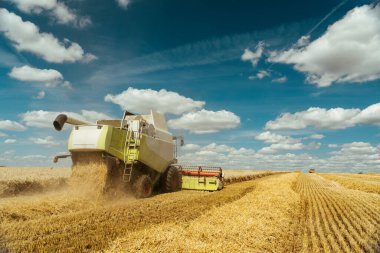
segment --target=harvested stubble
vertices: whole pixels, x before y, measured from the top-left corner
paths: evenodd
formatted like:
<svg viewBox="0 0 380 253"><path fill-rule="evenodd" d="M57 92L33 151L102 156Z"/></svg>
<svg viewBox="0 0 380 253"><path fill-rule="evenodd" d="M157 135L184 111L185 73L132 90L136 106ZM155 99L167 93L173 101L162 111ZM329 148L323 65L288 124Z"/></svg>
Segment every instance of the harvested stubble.
<svg viewBox="0 0 380 253"><path fill-rule="evenodd" d="M88 208L93 208L99 205L99 202L89 200L86 196L74 195L70 191L64 190L50 192L43 194L39 194L28 196L24 196L5 198L0 199L0 221L3 222L27 221L28 220L43 219L49 216L58 215L65 213L73 213L84 210Z"/></svg>
<svg viewBox="0 0 380 253"><path fill-rule="evenodd" d="M226 204L218 208L212 208L193 220L178 222L169 220L159 225L130 232L125 236L118 239L112 244L108 252L229 252L291 252L292 248L288 240L292 240L293 224L293 215L299 207L299 197L292 189L292 184L298 176L294 174L284 174L232 185L230 187L242 188L253 187L253 190L235 201Z"/></svg>
<svg viewBox="0 0 380 253"><path fill-rule="evenodd" d="M66 209L67 205L59 204L62 199L50 199L50 205L40 206L41 202L20 205L21 209L18 213L26 212L30 214L21 219L17 215L13 216L11 212L16 212L10 202L5 208L0 209L2 213L0 216L7 217L0 225L2 242L1 247L13 252L34 252L38 251L51 252L61 251L66 252L79 252L97 250L101 250L108 247L113 240L130 232L147 228L170 221L180 223L193 220L208 210L221 206L234 201L242 197L252 190L256 183L255 181L248 181L243 183L230 185L222 191L212 193L195 191L183 191L174 193L158 195L148 199L136 200L132 199L116 202L87 200L88 208L83 209L73 206L74 211L70 212ZM33 211L36 207L41 209L37 212ZM30 213L28 209L33 209ZM32 214L37 214L34 218Z"/></svg>
<svg viewBox="0 0 380 253"><path fill-rule="evenodd" d="M66 179L71 175L71 170L67 168L26 168L6 167L2 167L0 170L0 197L7 197L16 196L22 194L28 194L47 191L51 190L55 190L62 187L66 185Z"/></svg>
<svg viewBox="0 0 380 253"><path fill-rule="evenodd" d="M295 186L296 191L300 193L302 201L302 214L300 217L300 231L299 235L300 243L296 246L298 252L380 252L380 196L373 194L347 189L338 185L334 182L324 179L320 176L315 174L301 174Z"/></svg>
<svg viewBox="0 0 380 253"><path fill-rule="evenodd" d="M380 194L380 174L319 174L321 175L325 178L336 182L347 188Z"/></svg>

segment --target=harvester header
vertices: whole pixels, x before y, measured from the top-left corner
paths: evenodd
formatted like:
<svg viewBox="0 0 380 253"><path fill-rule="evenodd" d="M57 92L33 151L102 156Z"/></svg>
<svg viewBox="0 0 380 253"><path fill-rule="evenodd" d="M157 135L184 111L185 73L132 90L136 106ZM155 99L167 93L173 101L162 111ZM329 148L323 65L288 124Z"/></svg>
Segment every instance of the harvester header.
<svg viewBox="0 0 380 253"><path fill-rule="evenodd" d="M182 175L182 189L189 189L210 191L214 191L223 189L224 185L224 174L221 167L194 166L188 165L177 165Z"/></svg>

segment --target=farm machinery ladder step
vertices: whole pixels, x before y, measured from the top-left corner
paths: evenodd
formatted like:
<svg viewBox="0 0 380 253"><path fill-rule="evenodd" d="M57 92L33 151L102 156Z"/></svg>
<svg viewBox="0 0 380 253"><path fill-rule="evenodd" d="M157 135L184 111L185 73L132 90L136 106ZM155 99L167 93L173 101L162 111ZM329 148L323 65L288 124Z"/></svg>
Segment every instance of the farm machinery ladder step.
<svg viewBox="0 0 380 253"><path fill-rule="evenodd" d="M123 179L124 182L130 182L133 170L133 166L131 163L131 166L127 166L124 168Z"/></svg>
<svg viewBox="0 0 380 253"><path fill-rule="evenodd" d="M127 132L124 149L124 164L123 181L128 182L130 182L132 177L133 169L134 164L139 152L138 147L139 145L140 147L140 139L142 131L142 127L138 132L130 131ZM126 164L130 162L130 167Z"/></svg>

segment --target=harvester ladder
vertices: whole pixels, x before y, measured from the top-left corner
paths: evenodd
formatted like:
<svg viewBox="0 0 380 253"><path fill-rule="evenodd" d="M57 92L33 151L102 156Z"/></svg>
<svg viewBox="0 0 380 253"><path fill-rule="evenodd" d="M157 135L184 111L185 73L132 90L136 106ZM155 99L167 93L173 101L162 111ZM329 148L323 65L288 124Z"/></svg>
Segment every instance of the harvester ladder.
<svg viewBox="0 0 380 253"><path fill-rule="evenodd" d="M128 130L126 136L126 138L124 148L124 168L123 177L123 181L128 182L130 182L132 174L133 168L133 161L130 167L127 165L128 159L129 161L130 145L131 141L133 132Z"/></svg>
<svg viewBox="0 0 380 253"><path fill-rule="evenodd" d="M140 126L139 132L129 131L127 131L127 133L125 145L126 151L124 154L124 166L123 181L128 182L132 181L131 180L133 170L133 166L134 166L137 153L137 142L140 140L142 129ZM128 166L127 165L127 161L130 161L131 158L131 163L130 167ZM133 143L131 144L132 139Z"/></svg>

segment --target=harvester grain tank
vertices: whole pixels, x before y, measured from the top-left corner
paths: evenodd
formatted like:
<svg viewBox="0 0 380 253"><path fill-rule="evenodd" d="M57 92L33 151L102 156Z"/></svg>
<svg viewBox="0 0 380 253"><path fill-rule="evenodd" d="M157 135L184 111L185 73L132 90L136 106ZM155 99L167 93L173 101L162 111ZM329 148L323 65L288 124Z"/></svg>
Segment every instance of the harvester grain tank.
<svg viewBox="0 0 380 253"><path fill-rule="evenodd" d="M149 114L145 115L135 115L126 111L121 120L98 120L95 124L78 120L64 114L58 115L53 123L56 130L60 131L66 123L73 125L72 129L68 142L68 148L70 154L55 157L54 162L58 161L58 159L71 156L73 163L73 170L78 162L86 162L91 157L96 156L108 165L107 166L109 177L109 181L121 179L125 183L130 185L136 197L141 198L150 197L154 188L160 188L162 191L169 192L180 190L182 182L181 178L182 176L177 166L173 165L177 163L175 156L175 144L173 141L173 137L168 131L165 118L162 114L153 111Z"/></svg>

